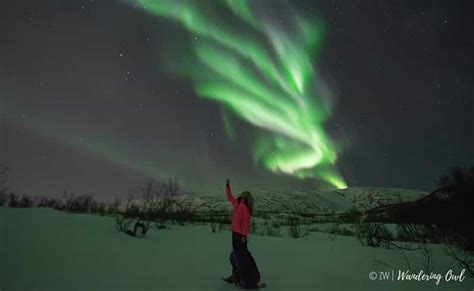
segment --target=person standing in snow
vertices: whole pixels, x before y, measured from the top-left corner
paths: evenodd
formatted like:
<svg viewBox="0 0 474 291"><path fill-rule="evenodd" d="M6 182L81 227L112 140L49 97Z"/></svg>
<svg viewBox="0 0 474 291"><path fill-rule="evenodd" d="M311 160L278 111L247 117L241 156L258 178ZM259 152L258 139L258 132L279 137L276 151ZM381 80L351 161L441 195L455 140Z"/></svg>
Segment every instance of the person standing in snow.
<svg viewBox="0 0 474 291"><path fill-rule="evenodd" d="M251 217L253 210L253 195L248 191L242 192L236 200L232 194L229 178L226 181L226 192L227 200L231 203L233 208L231 221L232 243L233 252L231 255L231 262L233 269L233 274L224 280L230 283L235 283L245 288L253 288L257 287L260 280L260 274L253 258L247 247L247 239L251 223Z"/></svg>

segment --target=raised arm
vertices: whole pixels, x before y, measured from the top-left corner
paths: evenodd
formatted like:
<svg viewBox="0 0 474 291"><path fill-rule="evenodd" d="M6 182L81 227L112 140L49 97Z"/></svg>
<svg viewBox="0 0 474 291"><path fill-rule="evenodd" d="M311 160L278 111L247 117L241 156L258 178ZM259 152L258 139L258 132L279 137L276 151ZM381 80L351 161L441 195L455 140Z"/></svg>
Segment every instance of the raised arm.
<svg viewBox="0 0 474 291"><path fill-rule="evenodd" d="M228 178L226 181L226 192L227 200L234 206L238 203L232 194L230 185L230 181Z"/></svg>

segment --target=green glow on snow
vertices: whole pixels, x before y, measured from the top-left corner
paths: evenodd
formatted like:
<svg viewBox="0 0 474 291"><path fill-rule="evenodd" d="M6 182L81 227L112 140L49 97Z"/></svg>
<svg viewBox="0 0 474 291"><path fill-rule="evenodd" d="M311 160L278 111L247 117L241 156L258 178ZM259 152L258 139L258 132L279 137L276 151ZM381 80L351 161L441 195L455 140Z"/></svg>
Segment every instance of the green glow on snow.
<svg viewBox="0 0 474 291"><path fill-rule="evenodd" d="M148 0L137 0L138 4L149 13L177 21L192 35L191 46L193 55L179 56L180 59L187 59L183 66L176 65L174 69L192 80L197 94L202 97L216 101L225 106L224 125L229 135L235 140L235 133L231 124L230 113L258 128L258 132L253 149L253 158L271 171L284 173L300 178L309 178L316 177L337 188L346 188L347 186L335 167L337 156L333 145L324 130L323 125L330 115L330 110L324 101L319 79L313 68L320 52L324 34L324 24L318 21L311 22L295 15L291 33L278 28L267 21L258 19L246 1L232 0L210 2L204 1ZM227 10L225 18L215 11L215 7Z"/></svg>

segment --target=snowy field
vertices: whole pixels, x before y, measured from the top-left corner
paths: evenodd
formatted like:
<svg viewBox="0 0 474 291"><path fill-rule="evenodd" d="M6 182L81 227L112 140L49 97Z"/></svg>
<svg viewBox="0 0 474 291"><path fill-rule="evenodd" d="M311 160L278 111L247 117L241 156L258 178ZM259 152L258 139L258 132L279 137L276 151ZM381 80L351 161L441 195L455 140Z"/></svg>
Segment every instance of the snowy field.
<svg viewBox="0 0 474 291"><path fill-rule="evenodd" d="M88 290L207 290L237 290L234 286L226 284L220 278L230 273L228 257L231 246L229 232L211 233L209 226L174 226L169 230L151 229L146 238L133 238L115 230L114 218L83 214L71 214L49 209L36 208L18 209L0 207L0 289L4 291L25 290ZM468 277L462 282L446 282L443 278L437 286L434 280L428 282L406 281L369 281L368 274L372 271L395 271L395 280L399 270L405 271L407 266L399 251L380 248L363 247L354 237L330 236L325 233L312 232L309 236L299 239L280 237L250 236L249 246L259 266L268 291L314 290L450 290L474 290L474 280ZM432 245L434 272L444 275L449 268L459 274L460 268L443 251L441 246ZM418 273L423 267L421 254L411 251L409 255L412 272Z"/></svg>

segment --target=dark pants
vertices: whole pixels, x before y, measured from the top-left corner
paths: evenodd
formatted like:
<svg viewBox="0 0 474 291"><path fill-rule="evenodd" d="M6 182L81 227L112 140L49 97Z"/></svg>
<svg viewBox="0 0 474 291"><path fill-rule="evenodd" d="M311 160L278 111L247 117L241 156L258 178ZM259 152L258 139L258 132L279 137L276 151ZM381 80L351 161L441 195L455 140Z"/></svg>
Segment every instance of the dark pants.
<svg viewBox="0 0 474 291"><path fill-rule="evenodd" d="M242 264L244 260L245 254L248 251L246 242L242 242L243 235L232 231L232 242L233 254L236 260L232 260L232 253L231 256L232 274L235 281L242 284L244 279L244 275L243 273L245 268Z"/></svg>
<svg viewBox="0 0 474 291"><path fill-rule="evenodd" d="M243 255L244 253L244 252L248 251L247 246L247 242L243 243L242 240L243 235L240 234L235 232L232 232L232 243L233 251L235 252L238 257Z"/></svg>
<svg viewBox="0 0 474 291"><path fill-rule="evenodd" d="M238 282L241 287L246 288L256 288L258 283L260 280L260 274L251 254L247 248L247 242L242 242L243 235L233 232L232 233L232 239L233 253L236 259L236 262L233 262L231 253L231 262L233 269L233 276L235 281Z"/></svg>

